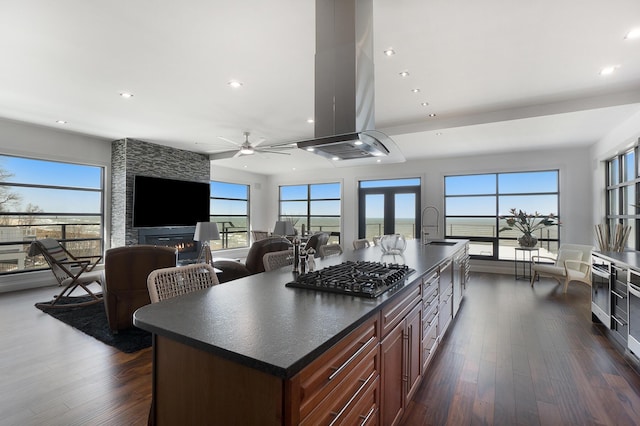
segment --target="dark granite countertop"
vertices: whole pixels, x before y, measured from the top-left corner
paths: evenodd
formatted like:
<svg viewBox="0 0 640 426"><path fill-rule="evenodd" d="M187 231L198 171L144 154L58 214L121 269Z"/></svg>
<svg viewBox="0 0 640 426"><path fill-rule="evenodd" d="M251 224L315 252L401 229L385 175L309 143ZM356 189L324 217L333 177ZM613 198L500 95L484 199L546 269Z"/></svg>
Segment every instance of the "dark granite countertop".
<svg viewBox="0 0 640 426"><path fill-rule="evenodd" d="M621 263L636 270L640 270L640 252L636 251L629 250L621 252L606 251L608 252L595 251L593 252L595 255L599 255L615 263Z"/></svg>
<svg viewBox="0 0 640 426"><path fill-rule="evenodd" d="M349 260L364 260L406 264L417 271L407 278L405 286L390 291L374 299L285 287L285 283L294 279L293 271L287 268L263 273L232 281L207 289L140 308L134 314L134 324L138 327L282 378L290 378L379 310L397 294L459 250L465 241L460 241L454 246L430 244L425 246L417 240L407 242L407 248L403 256L383 256L378 246L357 250L346 249L344 255L317 259L316 269Z"/></svg>

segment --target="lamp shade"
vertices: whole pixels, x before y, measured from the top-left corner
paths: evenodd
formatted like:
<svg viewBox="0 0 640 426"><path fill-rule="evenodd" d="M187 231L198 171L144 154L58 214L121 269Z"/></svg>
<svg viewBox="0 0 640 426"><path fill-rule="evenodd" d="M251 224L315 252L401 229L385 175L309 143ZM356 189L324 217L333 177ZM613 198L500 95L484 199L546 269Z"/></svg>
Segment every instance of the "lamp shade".
<svg viewBox="0 0 640 426"><path fill-rule="evenodd" d="M295 234L295 231L293 225L290 221L277 221L275 224L273 234L282 236L293 235Z"/></svg>
<svg viewBox="0 0 640 426"><path fill-rule="evenodd" d="M219 240L220 238L219 231L216 222L198 222L195 229L194 238L195 241L202 241Z"/></svg>

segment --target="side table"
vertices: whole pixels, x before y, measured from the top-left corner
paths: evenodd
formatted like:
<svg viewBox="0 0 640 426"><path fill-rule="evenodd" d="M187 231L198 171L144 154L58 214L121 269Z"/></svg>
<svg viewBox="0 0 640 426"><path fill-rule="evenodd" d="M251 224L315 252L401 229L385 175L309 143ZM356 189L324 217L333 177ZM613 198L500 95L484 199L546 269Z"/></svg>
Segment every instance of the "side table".
<svg viewBox="0 0 640 426"><path fill-rule="evenodd" d="M515 280L525 279L530 281L532 276L531 267L532 256L539 256L539 248L533 248L515 247Z"/></svg>

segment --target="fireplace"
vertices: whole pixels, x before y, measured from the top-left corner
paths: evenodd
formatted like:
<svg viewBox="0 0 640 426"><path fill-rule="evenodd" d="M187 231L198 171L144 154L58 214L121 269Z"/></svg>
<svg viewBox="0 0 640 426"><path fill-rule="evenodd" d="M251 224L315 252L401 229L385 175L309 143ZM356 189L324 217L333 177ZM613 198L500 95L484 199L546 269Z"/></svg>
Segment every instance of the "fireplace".
<svg viewBox="0 0 640 426"><path fill-rule="evenodd" d="M142 228L138 229L138 240L139 244L173 247L178 250L178 264L184 264L193 263L197 260L201 247L200 242L194 240L195 227L157 227L155 228Z"/></svg>

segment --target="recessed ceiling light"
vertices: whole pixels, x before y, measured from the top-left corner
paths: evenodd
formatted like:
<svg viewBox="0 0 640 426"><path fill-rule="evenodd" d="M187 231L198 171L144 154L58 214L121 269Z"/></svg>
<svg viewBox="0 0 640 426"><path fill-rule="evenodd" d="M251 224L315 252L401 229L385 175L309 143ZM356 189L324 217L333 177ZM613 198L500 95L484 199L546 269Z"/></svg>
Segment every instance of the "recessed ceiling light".
<svg viewBox="0 0 640 426"><path fill-rule="evenodd" d="M424 107L428 106L430 104L427 102L422 102L420 105Z"/></svg>
<svg viewBox="0 0 640 426"><path fill-rule="evenodd" d="M338 157L332 157L333 162L334 161L337 161L341 159Z"/></svg>
<svg viewBox="0 0 640 426"><path fill-rule="evenodd" d="M628 40L639 39L640 37L640 28L634 28L628 32L624 38Z"/></svg>
<svg viewBox="0 0 640 426"><path fill-rule="evenodd" d="M381 159L377 159L376 162L379 163L381 162Z"/></svg>
<svg viewBox="0 0 640 426"><path fill-rule="evenodd" d="M400 76L404 78L409 76L410 75L408 71L403 71L399 73Z"/></svg>
<svg viewBox="0 0 640 426"><path fill-rule="evenodd" d="M436 132L436 136L440 136L444 133L441 132Z"/></svg>
<svg viewBox="0 0 640 426"><path fill-rule="evenodd" d="M312 124L314 123L314 119L313 118L309 118L308 120L307 118L307 123Z"/></svg>
<svg viewBox="0 0 640 426"><path fill-rule="evenodd" d="M619 65L616 65L612 66L608 66L600 70L599 74L604 76L613 74L619 67Z"/></svg>
<svg viewBox="0 0 640 426"><path fill-rule="evenodd" d="M353 144L358 146L363 144L363 142L359 140L358 140L354 142L355 143Z"/></svg>
<svg viewBox="0 0 640 426"><path fill-rule="evenodd" d="M384 154L380 152L374 152L373 155L376 156L381 156Z"/></svg>
<svg viewBox="0 0 640 426"><path fill-rule="evenodd" d="M435 113L431 113L430 112L429 117L436 117L436 114Z"/></svg>
<svg viewBox="0 0 640 426"><path fill-rule="evenodd" d="M419 88L415 88L410 90L414 93L419 93L420 91L420 89Z"/></svg>
<svg viewBox="0 0 640 426"><path fill-rule="evenodd" d="M56 120L57 125L58 124L62 124L61 125L67 124L67 121L63 120Z"/></svg>
<svg viewBox="0 0 640 426"><path fill-rule="evenodd" d="M227 83L230 87L235 88L240 88L244 85L239 81L235 80L232 80Z"/></svg>
<svg viewBox="0 0 640 426"><path fill-rule="evenodd" d="M132 98L133 96L133 94L128 92L121 92L120 95L122 98Z"/></svg>
<svg viewBox="0 0 640 426"><path fill-rule="evenodd" d="M389 48L383 51L386 56L392 56L396 53L393 48Z"/></svg>

